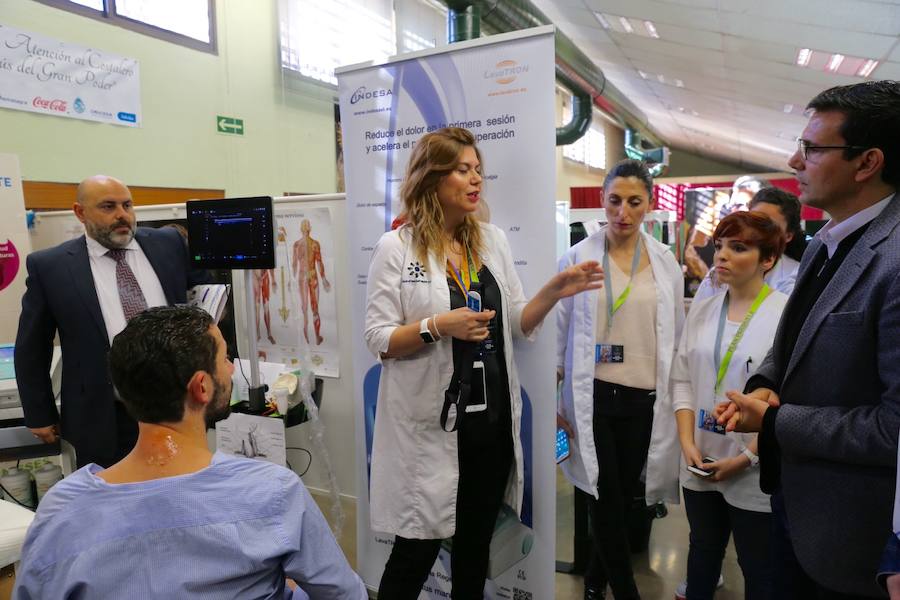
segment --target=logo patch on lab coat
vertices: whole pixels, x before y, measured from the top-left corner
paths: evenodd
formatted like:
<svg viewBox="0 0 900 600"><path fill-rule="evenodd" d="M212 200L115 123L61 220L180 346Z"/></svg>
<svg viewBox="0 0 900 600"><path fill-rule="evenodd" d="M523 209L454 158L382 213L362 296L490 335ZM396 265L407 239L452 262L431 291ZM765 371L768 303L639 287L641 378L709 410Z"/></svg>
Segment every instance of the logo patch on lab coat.
<svg viewBox="0 0 900 600"><path fill-rule="evenodd" d="M427 272L423 264L417 261L411 261L407 267L409 279L404 279L402 283L429 283L431 279L427 277Z"/></svg>

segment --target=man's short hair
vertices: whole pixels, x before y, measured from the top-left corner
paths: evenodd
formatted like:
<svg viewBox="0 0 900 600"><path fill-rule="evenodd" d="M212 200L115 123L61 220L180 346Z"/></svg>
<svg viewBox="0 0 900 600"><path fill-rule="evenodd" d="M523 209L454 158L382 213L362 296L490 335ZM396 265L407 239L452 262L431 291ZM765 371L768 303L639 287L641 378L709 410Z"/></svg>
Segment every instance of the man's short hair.
<svg viewBox="0 0 900 600"><path fill-rule="evenodd" d="M181 306L151 308L133 317L122 332L115 336L109 354L109 365L113 383L120 398L133 418L143 423L171 423L183 420L187 384L197 371L204 371L215 377L217 350L216 340L209 331L214 321L209 314L198 308Z"/></svg>
<svg viewBox="0 0 900 600"><path fill-rule="evenodd" d="M897 187L900 183L900 82L887 80L879 80L850 85L834 87L822 92L810 101L806 108L818 111L836 111L842 113L845 119L840 131L847 145L858 147L844 150L844 156L848 160L869 149L878 148L882 150L885 160L882 176L882 180L889 185Z"/></svg>

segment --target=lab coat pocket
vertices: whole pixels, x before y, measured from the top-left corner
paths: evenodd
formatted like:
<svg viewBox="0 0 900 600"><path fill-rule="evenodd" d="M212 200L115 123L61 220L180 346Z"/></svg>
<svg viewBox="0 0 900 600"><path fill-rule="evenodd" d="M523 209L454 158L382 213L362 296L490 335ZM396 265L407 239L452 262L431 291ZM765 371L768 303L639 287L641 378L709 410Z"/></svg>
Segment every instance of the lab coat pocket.
<svg viewBox="0 0 900 600"><path fill-rule="evenodd" d="M433 421L436 425L439 421L443 390L438 394L437 381L431 375L438 376L433 366L434 357L432 354L437 348L430 347L411 356L393 360L389 372L391 388L403 392L399 394L391 394L391 398L395 401L395 410L400 418L419 423Z"/></svg>

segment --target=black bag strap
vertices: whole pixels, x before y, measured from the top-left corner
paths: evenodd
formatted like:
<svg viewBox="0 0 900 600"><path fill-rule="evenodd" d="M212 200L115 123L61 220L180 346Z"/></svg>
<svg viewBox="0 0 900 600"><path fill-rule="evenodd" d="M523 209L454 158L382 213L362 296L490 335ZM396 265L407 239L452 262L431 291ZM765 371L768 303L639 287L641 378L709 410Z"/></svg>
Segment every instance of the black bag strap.
<svg viewBox="0 0 900 600"><path fill-rule="evenodd" d="M478 344L470 342L464 342L463 353L459 370L454 372L451 378L450 384L445 392L445 397L440 419L442 429L446 432L452 432L457 430L465 414L471 394L471 379L476 351ZM451 425L448 429L448 421Z"/></svg>

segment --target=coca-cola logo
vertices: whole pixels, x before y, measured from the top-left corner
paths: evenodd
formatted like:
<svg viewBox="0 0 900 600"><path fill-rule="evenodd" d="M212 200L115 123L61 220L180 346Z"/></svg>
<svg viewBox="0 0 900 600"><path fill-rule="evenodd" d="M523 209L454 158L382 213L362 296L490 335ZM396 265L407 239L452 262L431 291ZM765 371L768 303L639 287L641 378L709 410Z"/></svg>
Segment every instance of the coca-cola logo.
<svg viewBox="0 0 900 600"><path fill-rule="evenodd" d="M59 99L44 99L38 96L33 99L33 106L37 108L42 108L46 110L51 110L57 112L66 112L67 106L67 101Z"/></svg>

